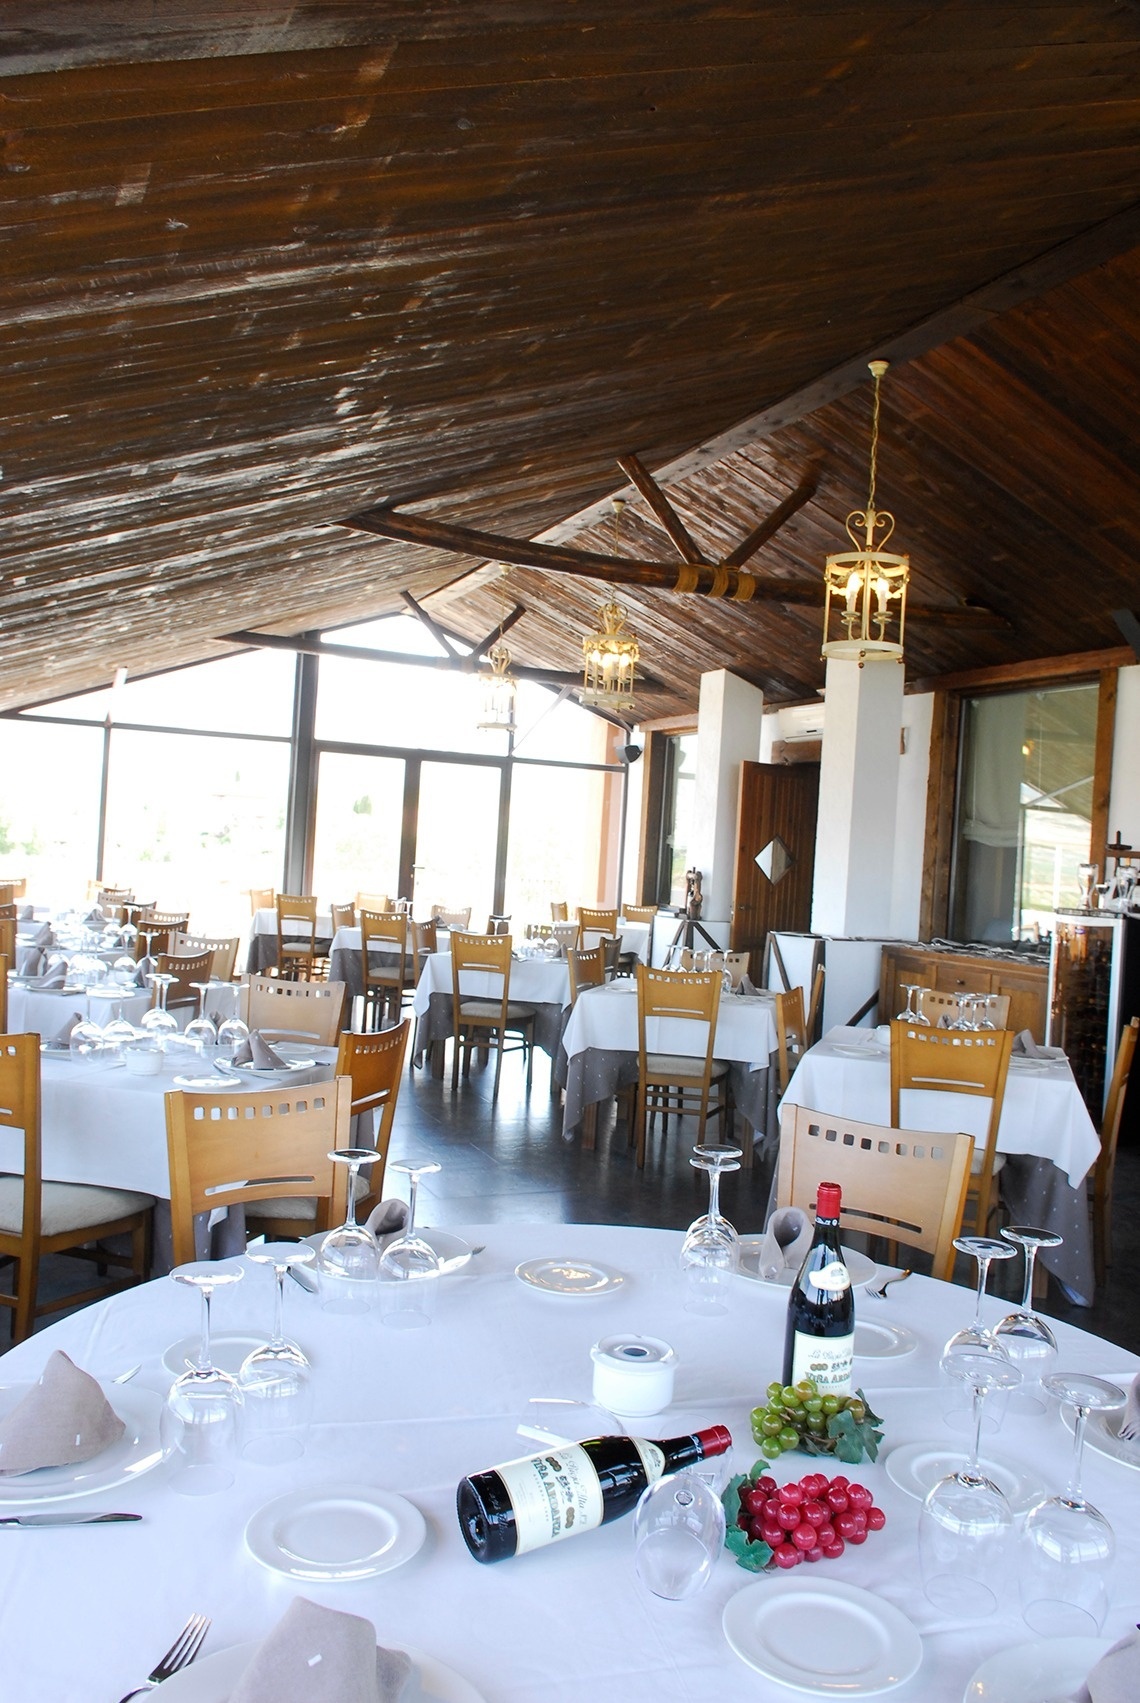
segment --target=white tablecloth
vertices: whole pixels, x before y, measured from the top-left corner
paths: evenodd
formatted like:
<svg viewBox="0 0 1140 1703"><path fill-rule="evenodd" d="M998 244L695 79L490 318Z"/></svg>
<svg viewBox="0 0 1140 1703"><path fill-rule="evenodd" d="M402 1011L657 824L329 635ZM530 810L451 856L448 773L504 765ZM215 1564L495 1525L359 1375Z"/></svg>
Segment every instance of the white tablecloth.
<svg viewBox="0 0 1140 1703"><path fill-rule="evenodd" d="M632 1052L638 1051L637 996L635 983L627 980L584 990L575 1005L563 1039L568 1058L592 1049ZM773 1000L765 995L746 996L724 996L719 1003L714 1051L717 1058L740 1062L754 1069L766 1069L776 1044ZM681 1019L651 1019L647 1027L647 1042L652 1051L685 1055L698 1051L695 1032L701 1027Z"/></svg>
<svg viewBox="0 0 1140 1703"><path fill-rule="evenodd" d="M391 1332L374 1319L336 1318L288 1284L287 1327L309 1352L315 1369L315 1427L304 1458L276 1469L240 1463L230 1491L198 1500L171 1493L161 1467L133 1485L93 1497L92 1506L140 1511L140 1525L71 1531L5 1532L0 1547L0 1613L5 1703L110 1703L143 1678L192 1610L213 1618L205 1653L264 1635L297 1593L369 1617L380 1635L419 1646L464 1675L489 1703L775 1703L789 1692L749 1671L727 1648L720 1629L723 1607L739 1589L781 1592L783 1576L755 1581L723 1555L706 1590L682 1605L652 1599L635 1580L629 1520L495 1566L478 1566L461 1543L454 1511L455 1486L462 1475L529 1450L514 1426L529 1397L590 1398L590 1345L603 1335L631 1329L666 1339L679 1355L675 1403L642 1431L658 1438L725 1421L738 1439L731 1468L742 1471L756 1459L747 1415L781 1360L786 1292L738 1279L732 1311L723 1321L694 1317L680 1307L677 1232L607 1227L503 1224L464 1232L487 1249L461 1274L445 1280L435 1321L427 1331ZM404 1494L423 1511L430 1533L420 1554L395 1572L356 1583L300 1585L260 1566L243 1545L245 1524L257 1509L294 1488L354 1482ZM923 1635L923 1666L892 1698L899 1703L959 1703L975 1665L992 1652L1032 1639L1015 1611L972 1626L954 1626L929 1606L919 1589L916 1544L919 1504L892 1485L882 1463L847 1471L871 1487L888 1525L812 1577L870 1588L904 1611ZM165 1387L159 1356L169 1343L197 1329L196 1299L162 1280L60 1322L4 1357L2 1371L10 1382L34 1376L57 1345L105 1377L143 1361L135 1386ZM968 1291L914 1277L883 1303L862 1302L867 1317L907 1324L922 1342L911 1357L857 1361L860 1380L884 1419L888 1447L916 1440L961 1441L942 1421L935 1359L941 1342L972 1313ZM1119 1546L1106 1636L1122 1636L1140 1617L1140 1473L1088 1451L1084 1490L1113 1520ZM629 1275L617 1293L584 1301L528 1291L512 1274L517 1261L550 1254L603 1260ZM1057 1414L1007 1421L995 1447L1022 1460L1049 1490L1062 1487L1072 1444ZM216 1331L265 1330L271 1314L269 1275L252 1271L215 1300ZM1059 1323L1063 1366L1121 1378L1140 1366L1134 1357ZM802 1476L808 1458L792 1454L775 1469L778 1478Z"/></svg>
<svg viewBox="0 0 1140 1703"><path fill-rule="evenodd" d="M510 997L512 1002L539 1004L557 1004L561 1009L570 1003L568 965L563 960L522 959L512 962L510 976ZM413 1008L417 1016L423 1016L428 1010L432 995L445 994L450 999L452 995L452 956L448 951L431 954L426 958L416 986ZM474 998L500 998L502 989L501 978L489 972L465 971L462 980L462 992Z"/></svg>
<svg viewBox="0 0 1140 1703"><path fill-rule="evenodd" d="M1067 1062L1062 1059L1043 1067L1039 1061L1013 1059L1010 1065L997 1141L1000 1153L1023 1154L1049 1160L1066 1174L1073 1189L1081 1183L1099 1153L1099 1140ZM863 1121L890 1124L890 1066L888 1049L860 1044L869 1040L868 1031L836 1028L806 1054L797 1067L784 1098L791 1103ZM904 1127L920 1130L959 1131L983 1137L989 1121L990 1101L981 1097L950 1093L907 1090L901 1097L900 1113ZM861 1048L859 1057L835 1050L836 1046Z"/></svg>
<svg viewBox="0 0 1140 1703"><path fill-rule="evenodd" d="M113 1018L116 1000L100 997L90 998L83 989L73 993L37 990L10 984L8 992L8 1027L11 1034L34 1032L49 1040L57 1035L72 1015L82 1019L90 1015L101 1025ZM122 994L117 1001L123 1018L137 1026L152 1003L151 990L140 990L136 993Z"/></svg>
<svg viewBox="0 0 1140 1703"><path fill-rule="evenodd" d="M103 1068L63 1058L42 1057L42 1176L47 1180L97 1184L142 1191L168 1200L170 1191L163 1095L172 1089L174 1075L202 1076L209 1068L187 1048L165 1055L162 1072L152 1077L131 1077L122 1065ZM0 1171L23 1171L23 1138L20 1132L0 1127ZM329 1077L336 1049L313 1049L319 1065L290 1079L296 1085ZM246 1077L243 1090L220 1090L231 1092L258 1090L270 1085L264 1079Z"/></svg>

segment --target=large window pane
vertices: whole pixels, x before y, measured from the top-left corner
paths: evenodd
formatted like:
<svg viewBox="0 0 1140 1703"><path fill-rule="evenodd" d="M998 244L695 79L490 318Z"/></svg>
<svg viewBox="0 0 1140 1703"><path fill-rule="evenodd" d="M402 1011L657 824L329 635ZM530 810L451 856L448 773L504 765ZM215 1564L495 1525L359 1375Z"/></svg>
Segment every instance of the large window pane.
<svg viewBox="0 0 1140 1703"><path fill-rule="evenodd" d="M421 771L415 866L415 915L424 917L435 903L450 909L472 906L471 927L482 932L493 907L494 874L500 789L500 768L424 761Z"/></svg>
<svg viewBox="0 0 1140 1703"><path fill-rule="evenodd" d="M397 897L405 766L402 759L363 757L325 752L320 756L313 875L314 890L325 904L350 902L358 890Z"/></svg>
<svg viewBox="0 0 1140 1703"><path fill-rule="evenodd" d="M296 660L293 654L271 651L252 651L139 680L130 679L113 693L109 687L55 702L49 707L52 715L103 723L109 711L117 722L283 736L290 736Z"/></svg>
<svg viewBox="0 0 1140 1703"><path fill-rule="evenodd" d="M162 909L188 909L193 930L228 935L244 932L249 922L249 903L243 889L281 886L288 773L288 746L228 739L143 733L115 728L112 740L104 872L110 883L132 887L141 900L156 900Z"/></svg>
<svg viewBox="0 0 1140 1703"><path fill-rule="evenodd" d="M518 686L516 706L517 729L514 751L528 759L549 759L587 763L604 763L612 760L607 749L610 725L572 700L558 702L556 694L545 688L523 680Z"/></svg>
<svg viewBox="0 0 1140 1703"><path fill-rule="evenodd" d="M1024 937L1034 926L1046 932L1056 906L1078 903L1077 865L1089 857L1098 688L1089 685L967 699L964 705L952 924L954 939L1006 942Z"/></svg>
<svg viewBox="0 0 1140 1703"><path fill-rule="evenodd" d="M694 734L668 736L664 742L664 765L655 902L671 906L684 906L686 899L686 871L688 867L695 803L697 749L698 737Z"/></svg>
<svg viewBox="0 0 1140 1703"><path fill-rule="evenodd" d="M518 764L513 774L505 908L512 916L512 933L521 934L527 922L549 922L551 901L566 900L573 918L576 904L596 905L603 896L602 831L604 792L608 777L602 772Z"/></svg>
<svg viewBox="0 0 1140 1703"><path fill-rule="evenodd" d="M96 869L99 801L103 747L103 730L0 720L0 768L4 776L0 812L0 875L28 878L28 901L56 906L82 902Z"/></svg>

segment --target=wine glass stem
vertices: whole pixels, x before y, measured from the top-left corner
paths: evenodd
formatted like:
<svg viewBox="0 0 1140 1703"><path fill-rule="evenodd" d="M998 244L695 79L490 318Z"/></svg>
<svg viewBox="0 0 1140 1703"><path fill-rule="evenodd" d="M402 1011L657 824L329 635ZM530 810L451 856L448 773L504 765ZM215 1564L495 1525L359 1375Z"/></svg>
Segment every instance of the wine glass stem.
<svg viewBox="0 0 1140 1703"><path fill-rule="evenodd" d="M1081 1405L1076 1405L1074 1411L1074 1441L1070 1479L1067 1491L1067 1495L1070 1500L1077 1502L1083 1501L1082 1484L1082 1460L1085 1432L1089 1409Z"/></svg>
<svg viewBox="0 0 1140 1703"><path fill-rule="evenodd" d="M360 1168L360 1161L352 1161L349 1166L348 1198L346 1211L347 1215L346 1221L349 1226L355 1227L357 1223L356 1203L357 1193L357 1180Z"/></svg>
<svg viewBox="0 0 1140 1703"><path fill-rule="evenodd" d="M202 1324L198 1360L198 1371L209 1371L212 1366L211 1331L211 1307L212 1289L207 1285L201 1288L202 1304Z"/></svg>
<svg viewBox="0 0 1140 1703"><path fill-rule="evenodd" d="M418 1176L414 1173L409 1173L409 1195L408 1218L404 1233L405 1238L411 1238L414 1234L418 1187Z"/></svg>
<svg viewBox="0 0 1140 1703"><path fill-rule="evenodd" d="M280 1346L284 1340L283 1335L284 1284L288 1269L287 1265L279 1264L275 1266L276 1289L274 1307L274 1319L271 1345L275 1347Z"/></svg>
<svg viewBox="0 0 1140 1703"><path fill-rule="evenodd" d="M1037 1249L1036 1244L1025 1245L1025 1265L1024 1286L1022 1300L1022 1310L1028 1312L1032 1310L1034 1268Z"/></svg>
<svg viewBox="0 0 1140 1703"><path fill-rule="evenodd" d="M976 1255L978 1267L978 1281L976 1299L976 1308L973 1328L980 1333L983 1329L981 1320L982 1303L988 1277L989 1258L983 1255Z"/></svg>
<svg viewBox="0 0 1140 1703"><path fill-rule="evenodd" d="M979 1468L984 1397L986 1393L984 1385L974 1382L971 1386L972 1443L970 1458L967 1471L971 1477L979 1476Z"/></svg>
<svg viewBox="0 0 1140 1703"><path fill-rule="evenodd" d="M709 1222L715 1222L719 1217L719 1195L720 1169L715 1164L708 1170L709 1186Z"/></svg>

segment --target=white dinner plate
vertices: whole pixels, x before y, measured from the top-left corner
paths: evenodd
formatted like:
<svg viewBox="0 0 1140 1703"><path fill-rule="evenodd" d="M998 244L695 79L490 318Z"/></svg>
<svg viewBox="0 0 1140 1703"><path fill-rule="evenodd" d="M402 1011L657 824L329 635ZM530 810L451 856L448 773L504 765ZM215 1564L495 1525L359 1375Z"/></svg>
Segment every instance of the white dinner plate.
<svg viewBox="0 0 1140 1703"><path fill-rule="evenodd" d="M247 1356L267 1344L268 1336L234 1332L211 1332L211 1354L214 1366L236 1376ZM196 1364L200 1337L196 1334L182 1338L168 1347L161 1358L164 1368L175 1376L181 1375Z"/></svg>
<svg viewBox="0 0 1140 1703"><path fill-rule="evenodd" d="M750 1280L790 1288L798 1272L790 1267L773 1278L765 1278L758 1267L763 1238L760 1234L741 1236L739 1244L739 1274ZM878 1268L874 1261L857 1251L844 1246L843 1253L853 1288L860 1288L878 1276Z"/></svg>
<svg viewBox="0 0 1140 1703"><path fill-rule="evenodd" d="M420 1229L417 1225L416 1234L434 1250L440 1261L441 1273L445 1275L457 1271L467 1264L472 1257L472 1247L461 1238L443 1229L429 1228Z"/></svg>
<svg viewBox="0 0 1140 1703"><path fill-rule="evenodd" d="M41 1469L24 1475L0 1477L0 1507L76 1498L131 1482L158 1464L163 1458L160 1434L161 1395L144 1387L117 1386L111 1383L102 1385L106 1397L127 1428L120 1439L86 1462ZM5 1417L34 1386L29 1383L0 1387L0 1417Z"/></svg>
<svg viewBox="0 0 1140 1703"><path fill-rule="evenodd" d="M956 1471L967 1462L967 1451L949 1442L941 1443L915 1442L893 1448L885 1459L887 1475L896 1486L908 1495L921 1500L940 1479ZM1024 1512L1046 1492L1043 1482L1013 1459L986 1448L980 1460L981 1469L1003 1492L1016 1513Z"/></svg>
<svg viewBox="0 0 1140 1703"><path fill-rule="evenodd" d="M177 1075L172 1078L173 1086L196 1091L223 1091L242 1087L242 1082L239 1076L224 1076L217 1071L209 1075L191 1076Z"/></svg>
<svg viewBox="0 0 1140 1703"><path fill-rule="evenodd" d="M831 1050L844 1057L880 1060L888 1055L889 1049L881 1047L876 1043L859 1044L855 1043L831 1043Z"/></svg>
<svg viewBox="0 0 1140 1703"><path fill-rule="evenodd" d="M890 1358L906 1356L915 1351L918 1345L918 1336L907 1327L883 1321L856 1318L854 1352L856 1357L875 1358Z"/></svg>
<svg viewBox="0 0 1140 1703"><path fill-rule="evenodd" d="M625 1275L611 1267L598 1263L565 1257L534 1259L524 1262L515 1268L515 1276L528 1285L547 1293L578 1296L592 1296L610 1293L624 1284Z"/></svg>
<svg viewBox="0 0 1140 1703"><path fill-rule="evenodd" d="M1092 1449L1135 1469L1140 1469L1140 1439L1129 1441L1119 1437L1119 1429L1125 1410L1121 1407L1105 1411L1094 1411L1089 1414L1085 1434L1085 1442ZM1063 1420L1070 1433L1074 1428L1074 1414L1071 1405L1063 1404L1061 1410Z"/></svg>
<svg viewBox="0 0 1140 1703"><path fill-rule="evenodd" d="M1112 1645L1112 1640L1089 1638L1048 1638L1018 1645L992 1655L978 1667L966 1688L963 1703L1045 1703L1049 1698L1068 1698L1081 1686L1091 1668Z"/></svg>
<svg viewBox="0 0 1140 1703"><path fill-rule="evenodd" d="M265 1505L249 1521L245 1533L248 1550L266 1567L295 1579L330 1582L370 1578L401 1566L417 1553L426 1539L426 1523L419 1509L399 1495L368 1486L346 1484L292 1492Z"/></svg>
<svg viewBox="0 0 1140 1703"><path fill-rule="evenodd" d="M240 1075L258 1078L282 1079L293 1073L314 1068L317 1061L311 1056L285 1058L282 1053L283 1063L281 1067L261 1067L243 1063L231 1063L226 1067Z"/></svg>
<svg viewBox="0 0 1140 1703"><path fill-rule="evenodd" d="M1016 1055L1010 1058L1010 1068L1016 1073L1041 1073L1052 1069L1057 1061L1050 1059L1035 1058Z"/></svg>
<svg viewBox="0 0 1140 1703"><path fill-rule="evenodd" d="M250 1642L200 1658L165 1682L166 1689L163 1702L176 1703L227 1703L238 1681L251 1661L258 1646L256 1642ZM403 1651L412 1659L419 1687L406 1696L405 1703L485 1703L483 1696L462 1676L424 1652L395 1640L385 1639L384 1647Z"/></svg>
<svg viewBox="0 0 1140 1703"><path fill-rule="evenodd" d="M861 1697L879 1694L907 1682L922 1662L922 1642L914 1626L896 1607L873 1593L838 1581L785 1577L749 1584L728 1601L721 1620L727 1641L737 1656L755 1671L794 1690L825 1696Z"/></svg>

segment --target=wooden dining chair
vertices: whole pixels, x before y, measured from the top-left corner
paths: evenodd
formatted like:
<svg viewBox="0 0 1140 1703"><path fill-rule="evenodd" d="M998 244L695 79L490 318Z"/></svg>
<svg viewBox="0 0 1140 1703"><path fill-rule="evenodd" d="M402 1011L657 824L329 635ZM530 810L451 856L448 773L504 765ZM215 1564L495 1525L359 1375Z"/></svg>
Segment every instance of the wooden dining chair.
<svg viewBox="0 0 1140 1703"><path fill-rule="evenodd" d="M796 986L789 990L775 995L775 1018L778 1058L779 1091L782 1096L786 1091L796 1066L807 1050L807 1031L802 987Z"/></svg>
<svg viewBox="0 0 1140 1703"><path fill-rule="evenodd" d="M842 1189L841 1228L884 1238L930 1254L932 1277L951 1281L955 1259L954 1238L960 1234L975 1143L969 1135L919 1132L864 1123L790 1104L782 1107L776 1195L778 1207L794 1206L809 1214L814 1208L820 1182L837 1182Z"/></svg>
<svg viewBox="0 0 1140 1703"><path fill-rule="evenodd" d="M994 1180L1004 1163L1004 1155L998 1155L996 1146L1013 1038L1011 1031L955 1031L915 1025L898 1019L891 1022L890 1074L890 1114L892 1127L901 1127L901 1093L905 1090L952 1092L986 1098L991 1102L986 1136L975 1143L965 1217L979 1235L986 1235L998 1208L998 1195Z"/></svg>
<svg viewBox="0 0 1140 1703"><path fill-rule="evenodd" d="M340 904L331 904L331 916L332 928L334 933L341 928L353 928L357 926L357 909L354 902Z"/></svg>
<svg viewBox="0 0 1140 1703"><path fill-rule="evenodd" d="M11 961L5 954L0 954L0 1035L8 1033L8 977Z"/></svg>
<svg viewBox="0 0 1140 1703"><path fill-rule="evenodd" d="M569 921L565 921L543 926L547 937L552 937L557 940L564 954L579 947L580 935L580 929L577 922Z"/></svg>
<svg viewBox="0 0 1140 1703"><path fill-rule="evenodd" d="M358 913L362 910L367 910L381 914L388 914L394 909L391 896L387 894L358 891L355 896L355 907Z"/></svg>
<svg viewBox="0 0 1140 1703"><path fill-rule="evenodd" d="M806 1016L806 1034L809 1045L814 1044L820 1037L820 1029L822 1022L822 1006L826 972L826 966L820 962L816 967L812 982L812 988Z"/></svg>
<svg viewBox="0 0 1140 1703"><path fill-rule="evenodd" d="M348 1168L329 1159L329 1151L350 1146L352 1085L347 1077L290 1089L285 1085L251 1093L172 1091L165 1096L174 1264L188 1263L196 1259L194 1215L235 1204L247 1205L247 1230L260 1215L262 1223L271 1227L280 1222L307 1221L307 1231L326 1229L345 1220ZM305 1221L304 1201L312 1201L312 1216Z"/></svg>
<svg viewBox="0 0 1140 1703"><path fill-rule="evenodd" d="M0 956L4 957L9 965L13 965L17 962L16 949L16 937L18 925L16 914L16 907L14 903L0 907Z"/></svg>
<svg viewBox="0 0 1140 1703"><path fill-rule="evenodd" d="M394 1022L399 1019L401 1002L407 981L408 918L400 913L379 913L363 908L359 913L361 936L360 960L365 1026L371 1014L377 1028L382 1027L386 1015L390 1014Z"/></svg>
<svg viewBox="0 0 1140 1703"><path fill-rule="evenodd" d="M604 985L606 979L603 947L599 946L588 950L569 948L566 953L569 978L571 1007L575 1003L581 990L586 987Z"/></svg>
<svg viewBox="0 0 1140 1703"><path fill-rule="evenodd" d="M170 942L175 934L188 932L189 916L185 913L161 913L149 909L135 918L135 925L138 931L134 944L134 954L137 961L144 956L156 957L171 950Z"/></svg>
<svg viewBox="0 0 1140 1703"><path fill-rule="evenodd" d="M425 922L412 921L411 925L412 931L414 956L422 968L423 956L438 951L438 923L434 917Z"/></svg>
<svg viewBox="0 0 1140 1703"><path fill-rule="evenodd" d="M568 911L568 903L565 901L551 901L550 907L551 911L551 920L555 923L565 922L569 920Z"/></svg>
<svg viewBox="0 0 1140 1703"><path fill-rule="evenodd" d="M353 1134L353 1145L375 1147L380 1156L378 1161L361 1175L367 1186L367 1192L357 1203L360 1215L365 1217L382 1198L385 1170L402 1076L402 1069L411 1030L411 1020L407 1018L387 1030L364 1034L343 1033L340 1040L336 1068L337 1077L349 1077L352 1085L351 1111L355 1118L369 1120L372 1126L371 1133L361 1131L359 1123Z"/></svg>
<svg viewBox="0 0 1140 1703"><path fill-rule="evenodd" d="M510 933L511 916L507 914L499 914L491 913L488 918L486 933L490 935L502 935Z"/></svg>
<svg viewBox="0 0 1140 1703"><path fill-rule="evenodd" d="M659 907L653 904L641 905L634 905L628 904L623 907L622 915L627 922L641 924L652 924L658 913Z"/></svg>
<svg viewBox="0 0 1140 1703"><path fill-rule="evenodd" d="M196 1014L200 1003L199 993L193 984L209 982L213 955L212 949L207 949L194 955L178 955L171 953L156 954L156 966L158 974L171 975L174 979L167 987L165 1004L167 1009L190 1008L192 1015Z"/></svg>
<svg viewBox="0 0 1140 1703"><path fill-rule="evenodd" d="M748 972L750 957L750 951L725 951L723 969L728 972L731 986L734 991L739 988Z"/></svg>
<svg viewBox="0 0 1140 1703"><path fill-rule="evenodd" d="M312 979L318 955L316 940L317 916L317 900L315 896L278 894L275 901L277 924L277 954L276 971L279 977L294 979Z"/></svg>
<svg viewBox="0 0 1140 1703"><path fill-rule="evenodd" d="M15 1342L23 1341L41 1315L106 1297L108 1288L101 1285L39 1301L38 1292L40 1262L44 1255L63 1253L93 1261L101 1270L110 1264L130 1270L129 1284L144 1282L148 1271L153 1196L135 1191L41 1180L41 1146L40 1035L0 1035L0 1125L23 1134L23 1173L0 1175L0 1257L15 1261L13 1294L0 1293L0 1303L12 1309L12 1335ZM128 1257L101 1246L107 1238L129 1234L132 1248Z"/></svg>
<svg viewBox="0 0 1140 1703"><path fill-rule="evenodd" d="M577 917L583 945L587 944L585 936L589 933L595 933L611 937L616 936L618 931L618 916L617 909L603 909L578 906Z"/></svg>
<svg viewBox="0 0 1140 1703"><path fill-rule="evenodd" d="M15 900L26 898L27 886L27 877L20 877L0 876L0 895L8 889L8 897L2 902L11 902Z"/></svg>
<svg viewBox="0 0 1140 1703"><path fill-rule="evenodd" d="M1116 1154L1123 1112L1140 1029L1140 1017L1133 1017L1122 1031L1117 1051L1101 1124L1100 1149L1092 1175L1092 1206L1094 1273L1097 1286L1105 1283L1108 1267L1112 1262L1112 1194Z"/></svg>
<svg viewBox="0 0 1140 1703"><path fill-rule="evenodd" d="M259 910L274 910L276 898L276 891L273 887L247 890L250 901L251 915L255 916Z"/></svg>
<svg viewBox="0 0 1140 1703"><path fill-rule="evenodd" d="M669 1115L696 1117L695 1143L703 1140L710 1109L710 1094L715 1083L718 1099L710 1114L722 1117L725 1140L733 1127L728 1063L714 1059L715 1030L722 984L719 973L695 973L651 969L639 962L636 973L638 1012L638 1086L635 1132L637 1168L644 1169L648 1120L658 1112L664 1113L666 1128ZM693 1026L693 1047L681 1055L650 1051L647 1040L648 1024L653 1018L669 1018L683 1021Z"/></svg>
<svg viewBox="0 0 1140 1703"><path fill-rule="evenodd" d="M172 955L187 955L208 951L212 954L210 979L231 983L234 978L237 952L240 944L240 937L207 937L176 932L171 935L169 949Z"/></svg>
<svg viewBox="0 0 1140 1703"><path fill-rule="evenodd" d="M346 987L343 982L289 982L266 976L251 976L244 988L243 1013L249 1029L258 1031L271 1041L274 1037L307 1041L319 1046L338 1045L342 1024Z"/></svg>
<svg viewBox="0 0 1140 1703"><path fill-rule="evenodd" d="M467 931L470 924L471 906L450 909L434 904L431 909L431 917L437 924L441 924L452 931Z"/></svg>
<svg viewBox="0 0 1140 1703"><path fill-rule="evenodd" d="M523 1051L526 1059L528 1096L532 1082L535 1006L509 1000L513 942L510 936L478 936L455 930L451 936L453 1019L452 1093L458 1090L461 1061L465 1075L469 1073L471 1049L494 1047L496 1062L492 1099L497 1098L504 1051ZM501 979L499 998L484 997L462 989L463 977L479 971ZM508 1046L509 1035L519 1036L519 1046Z"/></svg>

